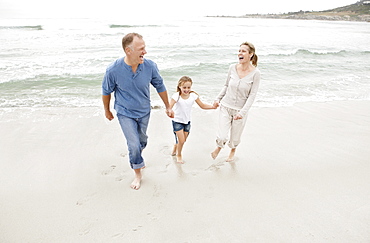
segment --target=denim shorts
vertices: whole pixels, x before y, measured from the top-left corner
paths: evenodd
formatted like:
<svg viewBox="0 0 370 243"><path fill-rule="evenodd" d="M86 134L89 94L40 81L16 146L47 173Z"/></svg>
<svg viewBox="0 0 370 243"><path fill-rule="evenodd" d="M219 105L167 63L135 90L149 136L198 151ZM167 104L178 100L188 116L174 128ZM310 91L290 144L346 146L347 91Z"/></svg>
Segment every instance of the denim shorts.
<svg viewBox="0 0 370 243"><path fill-rule="evenodd" d="M184 130L184 132L188 132L189 134L191 126L190 124L190 120L187 124L180 123L173 121L172 120L173 130L173 131L175 135L176 145L178 142L176 134L177 131Z"/></svg>

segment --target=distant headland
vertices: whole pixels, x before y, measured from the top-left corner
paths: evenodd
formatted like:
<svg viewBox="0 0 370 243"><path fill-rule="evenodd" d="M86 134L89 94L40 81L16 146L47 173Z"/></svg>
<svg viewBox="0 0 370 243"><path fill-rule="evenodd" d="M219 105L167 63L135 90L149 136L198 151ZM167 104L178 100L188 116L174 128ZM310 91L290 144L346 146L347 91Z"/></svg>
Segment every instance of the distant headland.
<svg viewBox="0 0 370 243"><path fill-rule="evenodd" d="M214 16L206 16L209 17L213 17L236 18L262 18L285 19L294 19L317 20L344 21L357 21L370 22L370 0L362 0L350 5L349 5L328 10L320 11L305 11L301 10L297 12L291 12L279 14L248 14L240 16L226 16L222 15Z"/></svg>

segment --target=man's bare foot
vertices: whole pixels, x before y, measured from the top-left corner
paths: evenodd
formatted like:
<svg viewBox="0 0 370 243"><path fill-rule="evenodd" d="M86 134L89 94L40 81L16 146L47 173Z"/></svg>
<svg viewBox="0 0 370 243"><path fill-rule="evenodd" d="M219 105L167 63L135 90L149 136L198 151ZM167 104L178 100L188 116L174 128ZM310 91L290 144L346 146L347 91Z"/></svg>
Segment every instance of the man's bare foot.
<svg viewBox="0 0 370 243"><path fill-rule="evenodd" d="M141 168L139 169L134 169L135 173L135 178L131 184L130 187L133 189L138 190L140 188L141 184L142 176L141 172Z"/></svg>
<svg viewBox="0 0 370 243"><path fill-rule="evenodd" d="M173 150L171 154L173 156L175 156L177 151L177 144L175 144L173 148Z"/></svg>
<svg viewBox="0 0 370 243"><path fill-rule="evenodd" d="M211 157L214 159L216 159L218 155L221 150L221 147L217 147L211 154Z"/></svg>
<svg viewBox="0 0 370 243"><path fill-rule="evenodd" d="M137 178L135 178L131 184L130 187L133 189L138 190L140 188L141 184L141 179Z"/></svg>
<svg viewBox="0 0 370 243"><path fill-rule="evenodd" d="M232 162L234 159L234 157L236 149L234 148L232 149L231 150L229 156L226 161L227 162Z"/></svg>
<svg viewBox="0 0 370 243"><path fill-rule="evenodd" d="M176 157L177 159L177 163L184 164L184 162L181 155L177 155Z"/></svg>

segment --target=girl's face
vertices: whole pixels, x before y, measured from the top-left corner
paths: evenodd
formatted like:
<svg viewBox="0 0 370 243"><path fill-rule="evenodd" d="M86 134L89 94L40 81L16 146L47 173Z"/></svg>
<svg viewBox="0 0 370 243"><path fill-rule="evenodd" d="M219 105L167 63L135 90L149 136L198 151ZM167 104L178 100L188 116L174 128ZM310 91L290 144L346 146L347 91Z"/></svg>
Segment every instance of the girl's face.
<svg viewBox="0 0 370 243"><path fill-rule="evenodd" d="M250 53L249 47L246 45L241 45L239 50L238 55L239 63L245 63L250 62L251 58L253 54L254 53Z"/></svg>
<svg viewBox="0 0 370 243"><path fill-rule="evenodd" d="M187 81L183 83L179 86L180 89L182 94L186 94L186 95L190 93L192 84L190 81Z"/></svg>

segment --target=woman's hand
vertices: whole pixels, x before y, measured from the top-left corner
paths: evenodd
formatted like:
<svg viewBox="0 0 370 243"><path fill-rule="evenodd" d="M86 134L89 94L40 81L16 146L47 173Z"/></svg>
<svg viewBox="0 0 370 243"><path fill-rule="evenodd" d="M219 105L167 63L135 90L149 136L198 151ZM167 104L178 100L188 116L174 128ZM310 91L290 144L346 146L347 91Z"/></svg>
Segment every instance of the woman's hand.
<svg viewBox="0 0 370 243"><path fill-rule="evenodd" d="M235 115L233 118L234 120L238 120L244 118L239 114Z"/></svg>

